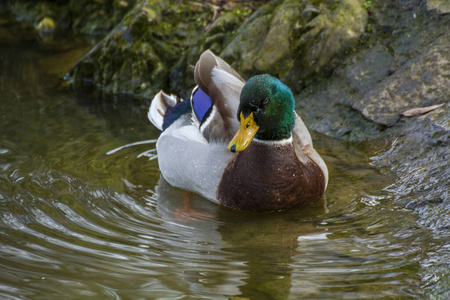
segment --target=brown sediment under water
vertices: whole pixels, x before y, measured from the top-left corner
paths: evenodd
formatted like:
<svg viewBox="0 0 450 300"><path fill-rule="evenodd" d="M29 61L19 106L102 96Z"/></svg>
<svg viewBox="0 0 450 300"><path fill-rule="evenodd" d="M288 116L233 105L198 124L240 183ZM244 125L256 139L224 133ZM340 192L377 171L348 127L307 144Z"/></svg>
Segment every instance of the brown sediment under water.
<svg viewBox="0 0 450 300"><path fill-rule="evenodd" d="M328 189L321 202L306 208L277 213L244 213L221 207L194 195L190 203L197 213L187 215L182 213L184 192L170 186L161 178L153 140L160 134L147 120L147 106L129 101L99 100L74 94L58 87L64 74L87 47L69 47L57 50L33 43L0 45L0 298L15 299L166 299L224 299L236 297L262 300L266 299L335 298L405 298L422 296L420 263L426 255L431 233L417 225L415 213L394 205L392 191L386 188L394 181L394 173L371 166L371 158L376 155L375 149L383 146L378 142L352 143L332 138L313 132L315 147L324 158L331 173ZM129 144L151 140L147 143Z"/></svg>

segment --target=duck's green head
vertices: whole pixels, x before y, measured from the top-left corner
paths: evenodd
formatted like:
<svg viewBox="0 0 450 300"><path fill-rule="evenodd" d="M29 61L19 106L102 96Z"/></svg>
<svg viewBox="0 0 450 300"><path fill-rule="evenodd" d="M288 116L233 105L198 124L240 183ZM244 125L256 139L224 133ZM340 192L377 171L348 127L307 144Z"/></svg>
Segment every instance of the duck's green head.
<svg viewBox="0 0 450 300"><path fill-rule="evenodd" d="M238 110L238 118L241 124L239 129L235 136L229 144L228 149L233 152L245 150L255 137L260 140L271 141L285 139L290 137L295 124L294 103L293 95L290 89L275 77L266 74L255 76L249 79L242 90L240 98L240 104Z"/></svg>

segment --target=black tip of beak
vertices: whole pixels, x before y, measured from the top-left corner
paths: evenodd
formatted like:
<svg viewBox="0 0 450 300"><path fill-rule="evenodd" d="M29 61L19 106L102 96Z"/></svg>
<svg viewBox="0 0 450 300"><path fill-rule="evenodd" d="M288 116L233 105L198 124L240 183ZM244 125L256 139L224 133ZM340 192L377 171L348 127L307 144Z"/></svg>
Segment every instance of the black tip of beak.
<svg viewBox="0 0 450 300"><path fill-rule="evenodd" d="M236 145L235 144L231 146L230 151L234 153L236 152Z"/></svg>

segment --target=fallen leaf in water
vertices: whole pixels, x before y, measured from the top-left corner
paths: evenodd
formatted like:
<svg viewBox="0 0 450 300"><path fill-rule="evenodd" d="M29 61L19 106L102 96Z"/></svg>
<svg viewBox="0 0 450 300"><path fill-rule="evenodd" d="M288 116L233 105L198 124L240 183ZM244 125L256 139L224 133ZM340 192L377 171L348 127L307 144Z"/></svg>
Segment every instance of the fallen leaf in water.
<svg viewBox="0 0 450 300"><path fill-rule="evenodd" d="M407 110L402 113L403 116L407 117L411 117L427 113L438 108L443 106L446 103L442 103L442 104L435 105L424 107L415 108Z"/></svg>

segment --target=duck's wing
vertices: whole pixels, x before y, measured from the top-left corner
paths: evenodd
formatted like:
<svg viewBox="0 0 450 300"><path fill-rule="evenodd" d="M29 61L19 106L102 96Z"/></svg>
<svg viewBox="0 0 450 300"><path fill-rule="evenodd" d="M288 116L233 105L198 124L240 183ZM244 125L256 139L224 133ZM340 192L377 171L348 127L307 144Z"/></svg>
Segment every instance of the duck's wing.
<svg viewBox="0 0 450 300"><path fill-rule="evenodd" d="M301 118L295 113L295 125L294 129L292 133L294 146L297 156L303 163L307 163L308 161L312 161L318 165L322 171L324 175L325 179L325 189L328 182L328 170L324 161L313 147L312 139L310 134L307 128Z"/></svg>
<svg viewBox="0 0 450 300"><path fill-rule="evenodd" d="M295 115L295 125L292 134L293 134L293 138L295 145L301 148L306 147L304 146L311 145L312 148L312 139L310 134L307 128L304 123L300 117L296 112Z"/></svg>
<svg viewBox="0 0 450 300"><path fill-rule="evenodd" d="M148 113L148 118L159 130L163 131L169 127L169 126L183 115L191 112L191 104L189 100L185 100L172 94L170 95L166 94L161 90L154 98L151 103Z"/></svg>
<svg viewBox="0 0 450 300"><path fill-rule="evenodd" d="M194 78L197 85L192 94L191 99L191 104L193 111L193 120L207 141L229 141L233 136L237 130L239 123L237 117L237 112L240 94L245 82L233 68L220 58L216 56L208 49L201 56L195 67L194 74Z"/></svg>

